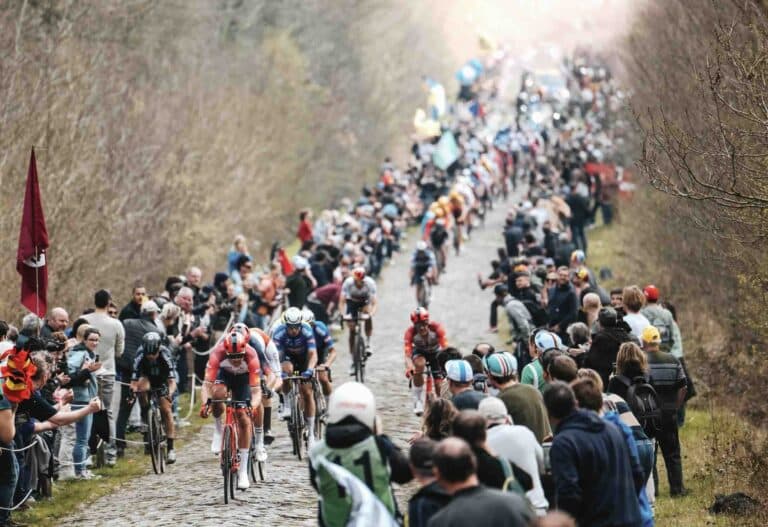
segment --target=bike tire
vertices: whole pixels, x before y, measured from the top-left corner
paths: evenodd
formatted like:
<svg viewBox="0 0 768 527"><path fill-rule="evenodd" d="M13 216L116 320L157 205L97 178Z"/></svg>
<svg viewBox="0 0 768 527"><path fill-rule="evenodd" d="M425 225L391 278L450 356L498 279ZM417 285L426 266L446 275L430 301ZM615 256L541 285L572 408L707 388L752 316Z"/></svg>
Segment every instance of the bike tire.
<svg viewBox="0 0 768 527"><path fill-rule="evenodd" d="M266 463L264 462L258 462L258 469L259 477L262 482L266 480Z"/></svg>
<svg viewBox="0 0 768 527"><path fill-rule="evenodd" d="M315 416L315 436L319 441L323 436L324 416L326 409L324 396L321 388L319 382L315 380L314 391L316 409Z"/></svg>
<svg viewBox="0 0 768 527"><path fill-rule="evenodd" d="M151 408L149 419L149 429L148 438L151 461L155 474L161 474L159 454L159 432L156 427L155 410Z"/></svg>
<svg viewBox="0 0 768 527"><path fill-rule="evenodd" d="M355 379L357 382L364 383L364 363L363 358L365 353L364 344L362 337L358 334L356 338L355 347L354 361L355 369Z"/></svg>
<svg viewBox="0 0 768 527"><path fill-rule="evenodd" d="M153 414L156 424L155 422L155 428L157 431L157 444L158 458L161 474L165 472L166 450L166 442L165 433L160 413L157 408Z"/></svg>
<svg viewBox="0 0 768 527"><path fill-rule="evenodd" d="M249 475L253 484L257 483L257 471L256 464L258 463L256 459L256 445L255 434L256 433L252 432L252 439L251 444L249 450Z"/></svg>
<svg viewBox="0 0 768 527"><path fill-rule="evenodd" d="M228 504L229 500L232 496L231 488L232 486L231 443L231 429L227 426L223 429L222 440L222 447L220 455L221 456L220 460L224 484L224 503Z"/></svg>
<svg viewBox="0 0 768 527"><path fill-rule="evenodd" d="M299 460L302 460L302 447L303 435L302 437L303 428L302 424L303 420L303 416L299 404L299 400L301 395L297 393L292 398L291 405L292 403L291 416L293 424L293 437L295 454Z"/></svg>

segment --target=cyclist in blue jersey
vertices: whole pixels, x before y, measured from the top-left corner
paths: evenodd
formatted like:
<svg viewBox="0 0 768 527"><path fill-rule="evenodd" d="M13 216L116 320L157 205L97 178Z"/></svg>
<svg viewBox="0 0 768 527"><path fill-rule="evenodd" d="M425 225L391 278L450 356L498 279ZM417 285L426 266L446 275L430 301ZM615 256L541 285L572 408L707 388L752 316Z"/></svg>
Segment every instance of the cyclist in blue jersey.
<svg viewBox="0 0 768 527"><path fill-rule="evenodd" d="M326 408L329 397L333 389L332 384L331 366L335 360L336 356L335 344L330 331L324 323L320 321L316 321L314 313L310 310L306 308L302 310L303 322L310 325L312 327L317 348L318 361L315 369L326 400Z"/></svg>
<svg viewBox="0 0 768 527"><path fill-rule="evenodd" d="M272 339L278 349L284 376L291 376L295 371L299 371L303 377L308 379L312 377L317 361L317 349L313 330L309 325L302 322L302 313L300 309L293 307L285 311L285 322L276 328L273 334ZM305 424L310 446L314 440L315 405L311 383L302 383L300 388L305 410ZM290 405L285 404L280 418L287 419L290 415ZM290 392L291 383L284 383L282 390L285 396Z"/></svg>

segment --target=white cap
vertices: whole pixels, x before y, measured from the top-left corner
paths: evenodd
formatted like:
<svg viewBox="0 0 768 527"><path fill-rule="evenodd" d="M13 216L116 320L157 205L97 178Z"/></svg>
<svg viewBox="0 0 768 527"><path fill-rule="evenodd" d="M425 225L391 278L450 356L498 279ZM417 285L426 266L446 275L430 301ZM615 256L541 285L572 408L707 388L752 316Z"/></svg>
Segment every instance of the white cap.
<svg viewBox="0 0 768 527"><path fill-rule="evenodd" d="M496 397L489 396L482 399L479 404L478 410L488 422L493 422L506 421L509 416L507 408L503 401Z"/></svg>
<svg viewBox="0 0 768 527"><path fill-rule="evenodd" d="M328 403L328 424L338 423L347 417L353 417L372 431L374 430L376 410L375 398L370 389L363 384L354 381L350 381L334 389L330 396Z"/></svg>

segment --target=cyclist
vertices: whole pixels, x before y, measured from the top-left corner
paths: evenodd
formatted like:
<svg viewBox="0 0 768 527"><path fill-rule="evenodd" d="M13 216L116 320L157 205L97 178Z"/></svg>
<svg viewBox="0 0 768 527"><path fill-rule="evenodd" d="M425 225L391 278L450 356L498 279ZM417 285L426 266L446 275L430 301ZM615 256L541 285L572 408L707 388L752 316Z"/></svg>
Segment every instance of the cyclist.
<svg viewBox="0 0 768 527"><path fill-rule="evenodd" d="M251 329L242 323L237 323L233 326L232 331L237 331L247 340L249 345L256 351L261 368L262 406L253 414L254 426L257 441L256 448L256 457L258 461L263 462L267 460L267 453L264 445L273 443L274 436L271 432L271 412L272 402L271 398L274 391L279 389L282 384L282 378L274 373L280 371L279 354L274 344L269 337L263 330L256 328Z"/></svg>
<svg viewBox="0 0 768 527"><path fill-rule="evenodd" d="M172 396L176 389L176 374L170 350L161 343L161 336L156 332L149 332L143 336L142 343L137 352L134 363L130 386L132 392L140 392L138 396L143 424L148 422L148 416L150 404L149 391L161 391L162 396L159 400L160 411L164 422L167 439L167 464L173 464L176 460L176 454L174 448L175 431L172 410ZM148 433L144 433L144 442L148 443Z"/></svg>
<svg viewBox="0 0 768 527"><path fill-rule="evenodd" d="M428 311L422 307L418 307L411 313L410 318L412 324L405 333L404 340L406 371L406 377L413 380L412 394L414 406L413 411L419 417L424 411L423 397L424 373L425 367L428 362L435 382L436 393L440 393L441 375L441 369L437 359L438 352L448 346L445 330L441 324L430 320Z"/></svg>
<svg viewBox="0 0 768 527"><path fill-rule="evenodd" d="M238 474L237 489L244 490L249 488L248 468L252 423L246 407L250 406L252 414L257 414L261 405L260 364L256 351L251 347L243 334L236 330L231 332L219 343L212 350L207 363L204 380L201 391L201 417L207 418L212 407L215 420L215 427L211 445L211 451L218 455L221 449L222 423L222 414L225 409L224 403L218 402L211 405L209 399L225 400L227 396L227 390L231 391L232 399L236 401L236 419L238 430L238 449L240 464ZM263 445L263 435L260 430L255 430L257 444Z"/></svg>
<svg viewBox="0 0 768 527"><path fill-rule="evenodd" d="M370 338L372 334L372 318L375 313L377 305L377 289L375 281L370 277L366 275L366 271L361 265L352 270L352 276L347 277L342 285L342 292L340 296L339 311L354 319L361 313L366 313L370 316L365 322L365 332L367 337L366 350L366 356L370 356ZM350 353L354 353L354 345L356 334L357 324L356 320L349 320L349 339ZM350 375L354 375L354 365L350 371Z"/></svg>
<svg viewBox="0 0 768 527"><path fill-rule="evenodd" d="M332 385L331 366L335 360L336 356L336 352L333 339L331 333L325 324L320 321L316 321L314 313L310 310L306 308L302 310L302 321L312 327L316 343L318 359L318 363L315 369L326 400L326 409L328 404L328 399L332 391Z"/></svg>
<svg viewBox="0 0 768 527"><path fill-rule="evenodd" d="M449 235L446 229L446 223L444 218L437 218L434 225L429 234L429 240L437 261L438 274L445 272L445 267L447 256L447 249L445 243L449 237Z"/></svg>
<svg viewBox="0 0 768 527"><path fill-rule="evenodd" d="M449 202L449 207L450 213L454 219L455 223L455 238L456 255L460 252L464 236L462 230L467 221L467 217L469 209L470 208L465 206L465 199L459 191L454 189L450 193L448 198Z"/></svg>
<svg viewBox="0 0 768 527"><path fill-rule="evenodd" d="M417 303L419 302L418 285L424 276L431 283L436 283L437 277L437 262L434 254L429 248L425 241L421 240L416 243L416 246L411 258L410 269L410 276L411 286L417 286Z"/></svg>
<svg viewBox="0 0 768 527"><path fill-rule="evenodd" d="M293 307L285 311L285 322L276 328L272 338L280 354L283 374L289 377L297 371L306 379L311 378L318 361L316 343L313 331L309 325L302 322L302 313L300 309ZM308 435L308 446L311 447L314 441L315 405L311 383L301 383L300 388L305 410L305 424ZM288 419L290 415L290 405L287 398L280 418ZM287 396L291 387L289 383L284 383L282 387L283 394Z"/></svg>
<svg viewBox="0 0 768 527"><path fill-rule="evenodd" d="M406 483L413 477L406 457L387 436L378 433L375 398L372 392L365 385L355 382L348 382L338 387L331 395L328 410L328 428L324 439L316 444L310 451L310 481L319 494L319 525L326 527L347 526L352 510L353 498L347 493L341 492L336 480L320 462L321 458L344 467L368 486L373 493L393 516L399 516L391 482Z"/></svg>

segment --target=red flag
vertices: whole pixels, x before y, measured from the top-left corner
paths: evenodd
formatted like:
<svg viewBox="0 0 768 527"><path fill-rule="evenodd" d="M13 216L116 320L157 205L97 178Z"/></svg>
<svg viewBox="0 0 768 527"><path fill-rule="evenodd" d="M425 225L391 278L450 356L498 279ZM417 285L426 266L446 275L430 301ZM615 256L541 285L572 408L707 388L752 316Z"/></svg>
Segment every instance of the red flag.
<svg viewBox="0 0 768 527"><path fill-rule="evenodd" d="M32 150L27 180L17 256L17 270L22 277L21 290L21 302L27 309L41 317L45 315L47 308L46 296L47 292L47 265L45 252L49 246L48 237L41 201L34 150Z"/></svg>

